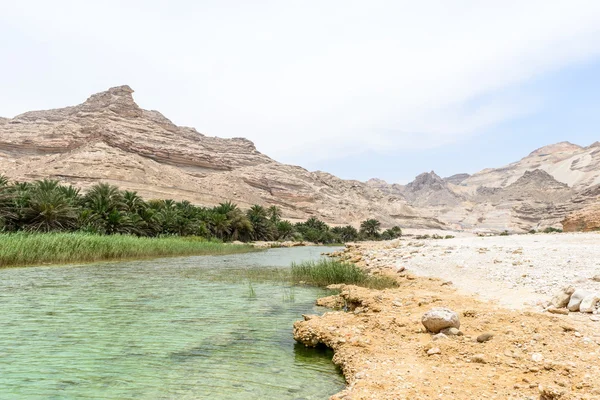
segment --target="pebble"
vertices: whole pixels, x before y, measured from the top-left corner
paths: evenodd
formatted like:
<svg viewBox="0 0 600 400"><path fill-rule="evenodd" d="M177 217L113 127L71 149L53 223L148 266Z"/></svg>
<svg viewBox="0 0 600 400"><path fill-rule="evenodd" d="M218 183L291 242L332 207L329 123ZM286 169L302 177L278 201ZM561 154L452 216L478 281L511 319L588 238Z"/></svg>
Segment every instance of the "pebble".
<svg viewBox="0 0 600 400"><path fill-rule="evenodd" d="M474 363L486 364L486 362L485 358L483 354L477 354L473 356L472 356L470 360Z"/></svg>
<svg viewBox="0 0 600 400"><path fill-rule="evenodd" d="M492 339L494 335L491 333L484 333L480 335L476 338L477 342L482 343L486 342Z"/></svg>
<svg viewBox="0 0 600 400"><path fill-rule="evenodd" d="M540 353L533 353L531 357L532 361L539 363L543 361L544 359L543 355Z"/></svg>
<svg viewBox="0 0 600 400"><path fill-rule="evenodd" d="M439 348L435 347L433 348L432 348L427 351L427 355L431 356L432 355L441 354L441 350Z"/></svg>
<svg viewBox="0 0 600 400"><path fill-rule="evenodd" d="M550 313L564 315L568 315L569 314L569 310L565 308L557 308L551 307L546 310Z"/></svg>
<svg viewBox="0 0 600 400"><path fill-rule="evenodd" d="M461 336L464 334L458 329L453 327L451 328L447 328L442 330L441 333L445 334L447 336Z"/></svg>

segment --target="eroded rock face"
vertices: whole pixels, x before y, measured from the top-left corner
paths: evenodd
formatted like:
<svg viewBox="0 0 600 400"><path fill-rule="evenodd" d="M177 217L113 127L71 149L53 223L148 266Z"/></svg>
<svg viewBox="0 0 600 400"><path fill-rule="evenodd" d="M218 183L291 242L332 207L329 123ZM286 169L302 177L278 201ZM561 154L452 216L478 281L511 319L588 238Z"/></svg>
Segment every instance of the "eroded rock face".
<svg viewBox="0 0 600 400"><path fill-rule="evenodd" d="M457 313L447 308L434 308L422 315L421 321L427 330L428 331L434 333L438 333L443 330L449 328L453 328L460 329L460 324L459 317Z"/></svg>
<svg viewBox="0 0 600 400"><path fill-rule="evenodd" d="M86 189L99 181L109 182L127 190L134 190L147 199L170 198L209 206L230 200L245 208L255 204L280 206L285 217L296 221L315 215L329 223L356 224L367 218L378 218L385 226L443 227L437 220L423 216L402 198L386 194L361 182L343 180L326 173L308 171L300 167L282 164L259 152L251 141L241 138L225 139L206 136L191 128L177 126L157 111L144 110L135 103L129 86L119 86L91 96L83 103L76 106L52 110L28 112L11 119L0 119L0 171L11 179L25 181L45 178L56 179Z"/></svg>

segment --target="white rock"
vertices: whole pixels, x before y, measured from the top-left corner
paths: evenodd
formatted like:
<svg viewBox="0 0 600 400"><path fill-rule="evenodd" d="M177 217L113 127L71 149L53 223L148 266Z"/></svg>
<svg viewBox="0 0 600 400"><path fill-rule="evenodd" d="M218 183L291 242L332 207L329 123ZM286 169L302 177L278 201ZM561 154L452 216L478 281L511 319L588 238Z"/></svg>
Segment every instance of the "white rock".
<svg viewBox="0 0 600 400"><path fill-rule="evenodd" d="M597 308L597 306L600 301L600 297L596 294L591 294L583 298L579 307L579 311L581 312L590 313L594 312Z"/></svg>
<svg viewBox="0 0 600 400"><path fill-rule="evenodd" d="M584 298L590 295L590 293L584 290L580 289L578 289L572 294L568 304L567 307L569 311L579 311L579 308L581 303Z"/></svg>
<svg viewBox="0 0 600 400"><path fill-rule="evenodd" d="M429 356L437 354L441 354L441 350L438 348L432 348L428 350L427 353Z"/></svg>
<svg viewBox="0 0 600 400"><path fill-rule="evenodd" d="M542 362L544 358L542 354L538 353L533 353L531 357L532 361L538 363Z"/></svg>
<svg viewBox="0 0 600 400"><path fill-rule="evenodd" d="M459 317L457 313L447 308L433 308L422 316L421 322L429 332L438 333L444 329L453 327L459 329L460 325Z"/></svg>
<svg viewBox="0 0 600 400"><path fill-rule="evenodd" d="M550 303L553 307L560 309L561 308L567 307L572 294L576 291L572 286L568 286L563 288L560 292L556 293L551 300Z"/></svg>

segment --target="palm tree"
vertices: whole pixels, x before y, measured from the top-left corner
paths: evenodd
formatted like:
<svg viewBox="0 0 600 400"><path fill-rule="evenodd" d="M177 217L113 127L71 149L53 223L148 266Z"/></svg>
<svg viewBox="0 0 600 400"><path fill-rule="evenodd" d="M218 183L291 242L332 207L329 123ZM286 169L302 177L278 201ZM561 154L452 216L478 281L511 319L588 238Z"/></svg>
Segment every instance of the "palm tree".
<svg viewBox="0 0 600 400"><path fill-rule="evenodd" d="M93 224L95 230L101 233L116 233L119 229L117 226L118 223L128 224L129 222L121 216L121 212L125 212L127 208L120 190L115 186L104 183L100 183L93 186L84 197L83 201L85 208L89 209L89 213L86 213L85 218L87 225Z"/></svg>
<svg viewBox="0 0 600 400"><path fill-rule="evenodd" d="M238 210L238 206L230 201L226 201L228 202L221 203L216 207L212 210L220 214L227 215Z"/></svg>
<svg viewBox="0 0 600 400"><path fill-rule="evenodd" d="M264 207L258 205L254 205L247 211L246 215L252 224L253 228L252 239L255 240L271 240L273 237L274 227L270 220L268 220L267 216L267 212Z"/></svg>
<svg viewBox="0 0 600 400"><path fill-rule="evenodd" d="M286 220L282 220L277 223L276 227L277 235L277 239L280 240L288 240L292 238L294 233L296 232L293 224Z"/></svg>
<svg viewBox="0 0 600 400"><path fill-rule="evenodd" d="M122 195L122 199L126 210L131 213L136 213L143 209L147 206L143 199L134 191L124 191Z"/></svg>
<svg viewBox="0 0 600 400"><path fill-rule="evenodd" d="M273 205L268 208L267 213L270 220L272 222L276 224L277 223L281 220L281 210L278 206Z"/></svg>
<svg viewBox="0 0 600 400"><path fill-rule="evenodd" d="M67 186L66 186L61 185L57 187L57 189L69 202L72 206L78 206L80 205L82 200L80 196L80 189L76 188L71 185Z"/></svg>
<svg viewBox="0 0 600 400"><path fill-rule="evenodd" d="M360 232L366 236L364 237L371 238L377 238L379 234L380 228L381 225L379 221L375 219L368 219L362 222L361 223L360 228Z"/></svg>
<svg viewBox="0 0 600 400"><path fill-rule="evenodd" d="M214 212L210 216L208 222L209 228L212 232L217 238L222 239L229 233L230 225L226 215Z"/></svg>
<svg viewBox="0 0 600 400"><path fill-rule="evenodd" d="M40 185L36 191L32 194L27 205L23 210L23 220L29 230L36 231L46 232L58 230L73 230L77 225L77 217L78 213L76 208L72 206L68 199L59 191L55 187L52 190L52 185Z"/></svg>
<svg viewBox="0 0 600 400"><path fill-rule="evenodd" d="M246 215L244 215L242 211L236 208L227 213L227 218L229 222L229 234L231 240L250 240L253 234L254 230L253 225Z"/></svg>

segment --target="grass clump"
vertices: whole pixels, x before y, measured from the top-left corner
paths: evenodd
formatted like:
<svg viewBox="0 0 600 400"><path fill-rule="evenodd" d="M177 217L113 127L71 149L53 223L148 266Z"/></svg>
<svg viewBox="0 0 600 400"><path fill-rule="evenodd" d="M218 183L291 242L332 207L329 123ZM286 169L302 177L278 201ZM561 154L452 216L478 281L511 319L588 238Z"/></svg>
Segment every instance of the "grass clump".
<svg viewBox="0 0 600 400"><path fill-rule="evenodd" d="M60 264L76 262L86 262L175 256L198 255L217 255L249 252L256 250L251 246L226 244L193 237L167 237L157 238L139 237L127 235L100 235L81 233L20 233L0 234L0 267L35 265L44 264Z"/></svg>
<svg viewBox="0 0 600 400"><path fill-rule="evenodd" d="M327 286L331 284L351 284L376 289L382 289L399 286L394 278L386 276L378 276L368 275L366 272L356 265L335 260L324 259L323 260L299 263L300 264L293 263L291 269L292 281L296 283L303 282L318 286Z"/></svg>

